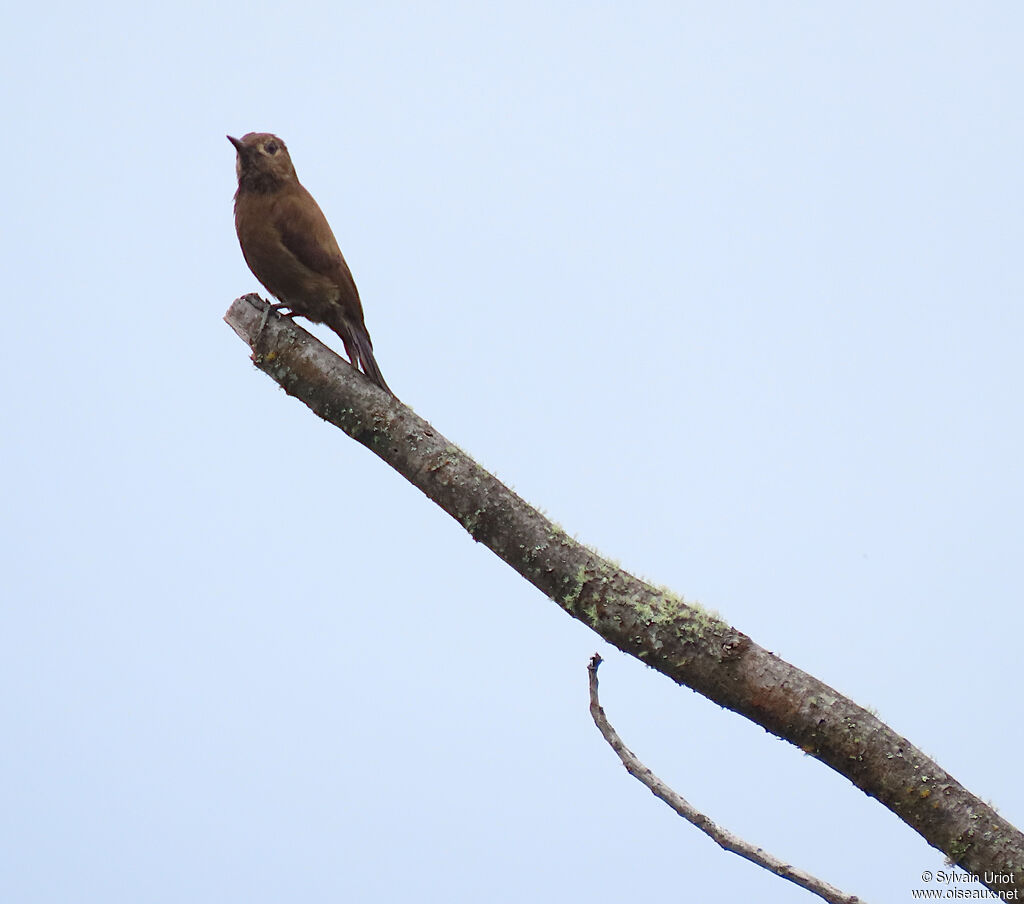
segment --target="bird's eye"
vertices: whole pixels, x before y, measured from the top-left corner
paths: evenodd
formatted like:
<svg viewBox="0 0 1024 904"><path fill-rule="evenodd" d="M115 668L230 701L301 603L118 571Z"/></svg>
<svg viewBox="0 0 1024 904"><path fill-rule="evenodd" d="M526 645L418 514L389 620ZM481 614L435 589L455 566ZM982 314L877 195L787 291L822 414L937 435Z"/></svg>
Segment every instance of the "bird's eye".
<svg viewBox="0 0 1024 904"><path fill-rule="evenodd" d="M272 155L276 154L279 149L279 145L275 142L271 141L264 145L264 150L268 155Z"/></svg>

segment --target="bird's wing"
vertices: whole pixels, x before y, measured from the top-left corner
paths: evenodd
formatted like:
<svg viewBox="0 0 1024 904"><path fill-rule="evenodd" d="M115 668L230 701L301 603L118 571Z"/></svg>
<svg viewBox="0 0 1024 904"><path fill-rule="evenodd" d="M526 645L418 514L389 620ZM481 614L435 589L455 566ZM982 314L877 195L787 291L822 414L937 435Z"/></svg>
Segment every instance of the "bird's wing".
<svg viewBox="0 0 1024 904"><path fill-rule="evenodd" d="M351 279L347 266L327 221L319 207L311 196L304 189L302 195L290 194L279 199L274 211L274 222L283 245L306 268L322 275L329 276L337 274L339 268Z"/></svg>

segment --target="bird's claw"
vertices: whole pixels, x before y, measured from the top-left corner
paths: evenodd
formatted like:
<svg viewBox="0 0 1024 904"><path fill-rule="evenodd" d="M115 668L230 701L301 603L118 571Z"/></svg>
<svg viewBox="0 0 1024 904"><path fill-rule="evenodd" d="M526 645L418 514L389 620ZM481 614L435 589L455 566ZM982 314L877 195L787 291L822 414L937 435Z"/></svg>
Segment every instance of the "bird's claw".
<svg viewBox="0 0 1024 904"><path fill-rule="evenodd" d="M252 347L256 346L268 322L271 312L280 312L281 309L288 306L283 303L275 303L267 305L263 312L257 331L252 343ZM296 316L295 311L290 311L282 316L290 319Z"/></svg>

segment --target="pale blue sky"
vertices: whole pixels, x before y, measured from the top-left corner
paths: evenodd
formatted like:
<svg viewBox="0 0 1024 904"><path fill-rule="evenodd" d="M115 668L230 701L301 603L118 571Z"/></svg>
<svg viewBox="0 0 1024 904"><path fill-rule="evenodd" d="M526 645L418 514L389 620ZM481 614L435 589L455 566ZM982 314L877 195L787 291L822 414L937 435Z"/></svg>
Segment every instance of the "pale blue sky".
<svg viewBox="0 0 1024 904"><path fill-rule="evenodd" d="M3 15L5 274L4 600L0 612L0 901L280 902L725 900L808 901L808 895L720 851L625 774L586 713L586 659L601 650L603 703L627 745L714 820L868 901L903 901L943 859L893 816L819 763L617 652L558 610L371 454L317 420L254 369L221 315L234 297L256 289L233 233L234 152L223 135L269 129L287 140L300 176L324 208L358 281L381 368L399 397L572 532L632 570L713 608L763 645L870 707L1016 824L1024 824L1020 658L1024 486L1020 406L1024 7L1017 3L252 4L22 6Z"/></svg>

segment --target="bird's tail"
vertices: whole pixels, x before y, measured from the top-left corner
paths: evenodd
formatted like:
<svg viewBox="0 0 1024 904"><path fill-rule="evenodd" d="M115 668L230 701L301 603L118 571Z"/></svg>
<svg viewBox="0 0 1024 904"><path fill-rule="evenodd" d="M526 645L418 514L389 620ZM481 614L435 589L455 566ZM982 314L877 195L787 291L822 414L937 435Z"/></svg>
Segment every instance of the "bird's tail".
<svg viewBox="0 0 1024 904"><path fill-rule="evenodd" d="M365 329L355 331L355 343L357 347L359 362L363 371L371 380L390 395L396 397L384 379L375 359L370 338Z"/></svg>
<svg viewBox="0 0 1024 904"><path fill-rule="evenodd" d="M361 369L369 379L393 397L397 398L384 379L375 359L371 340L367 330L362 324L353 324L346 318L341 318L344 322L340 325L343 329L335 329L342 337L348 355L352 363L357 369Z"/></svg>

